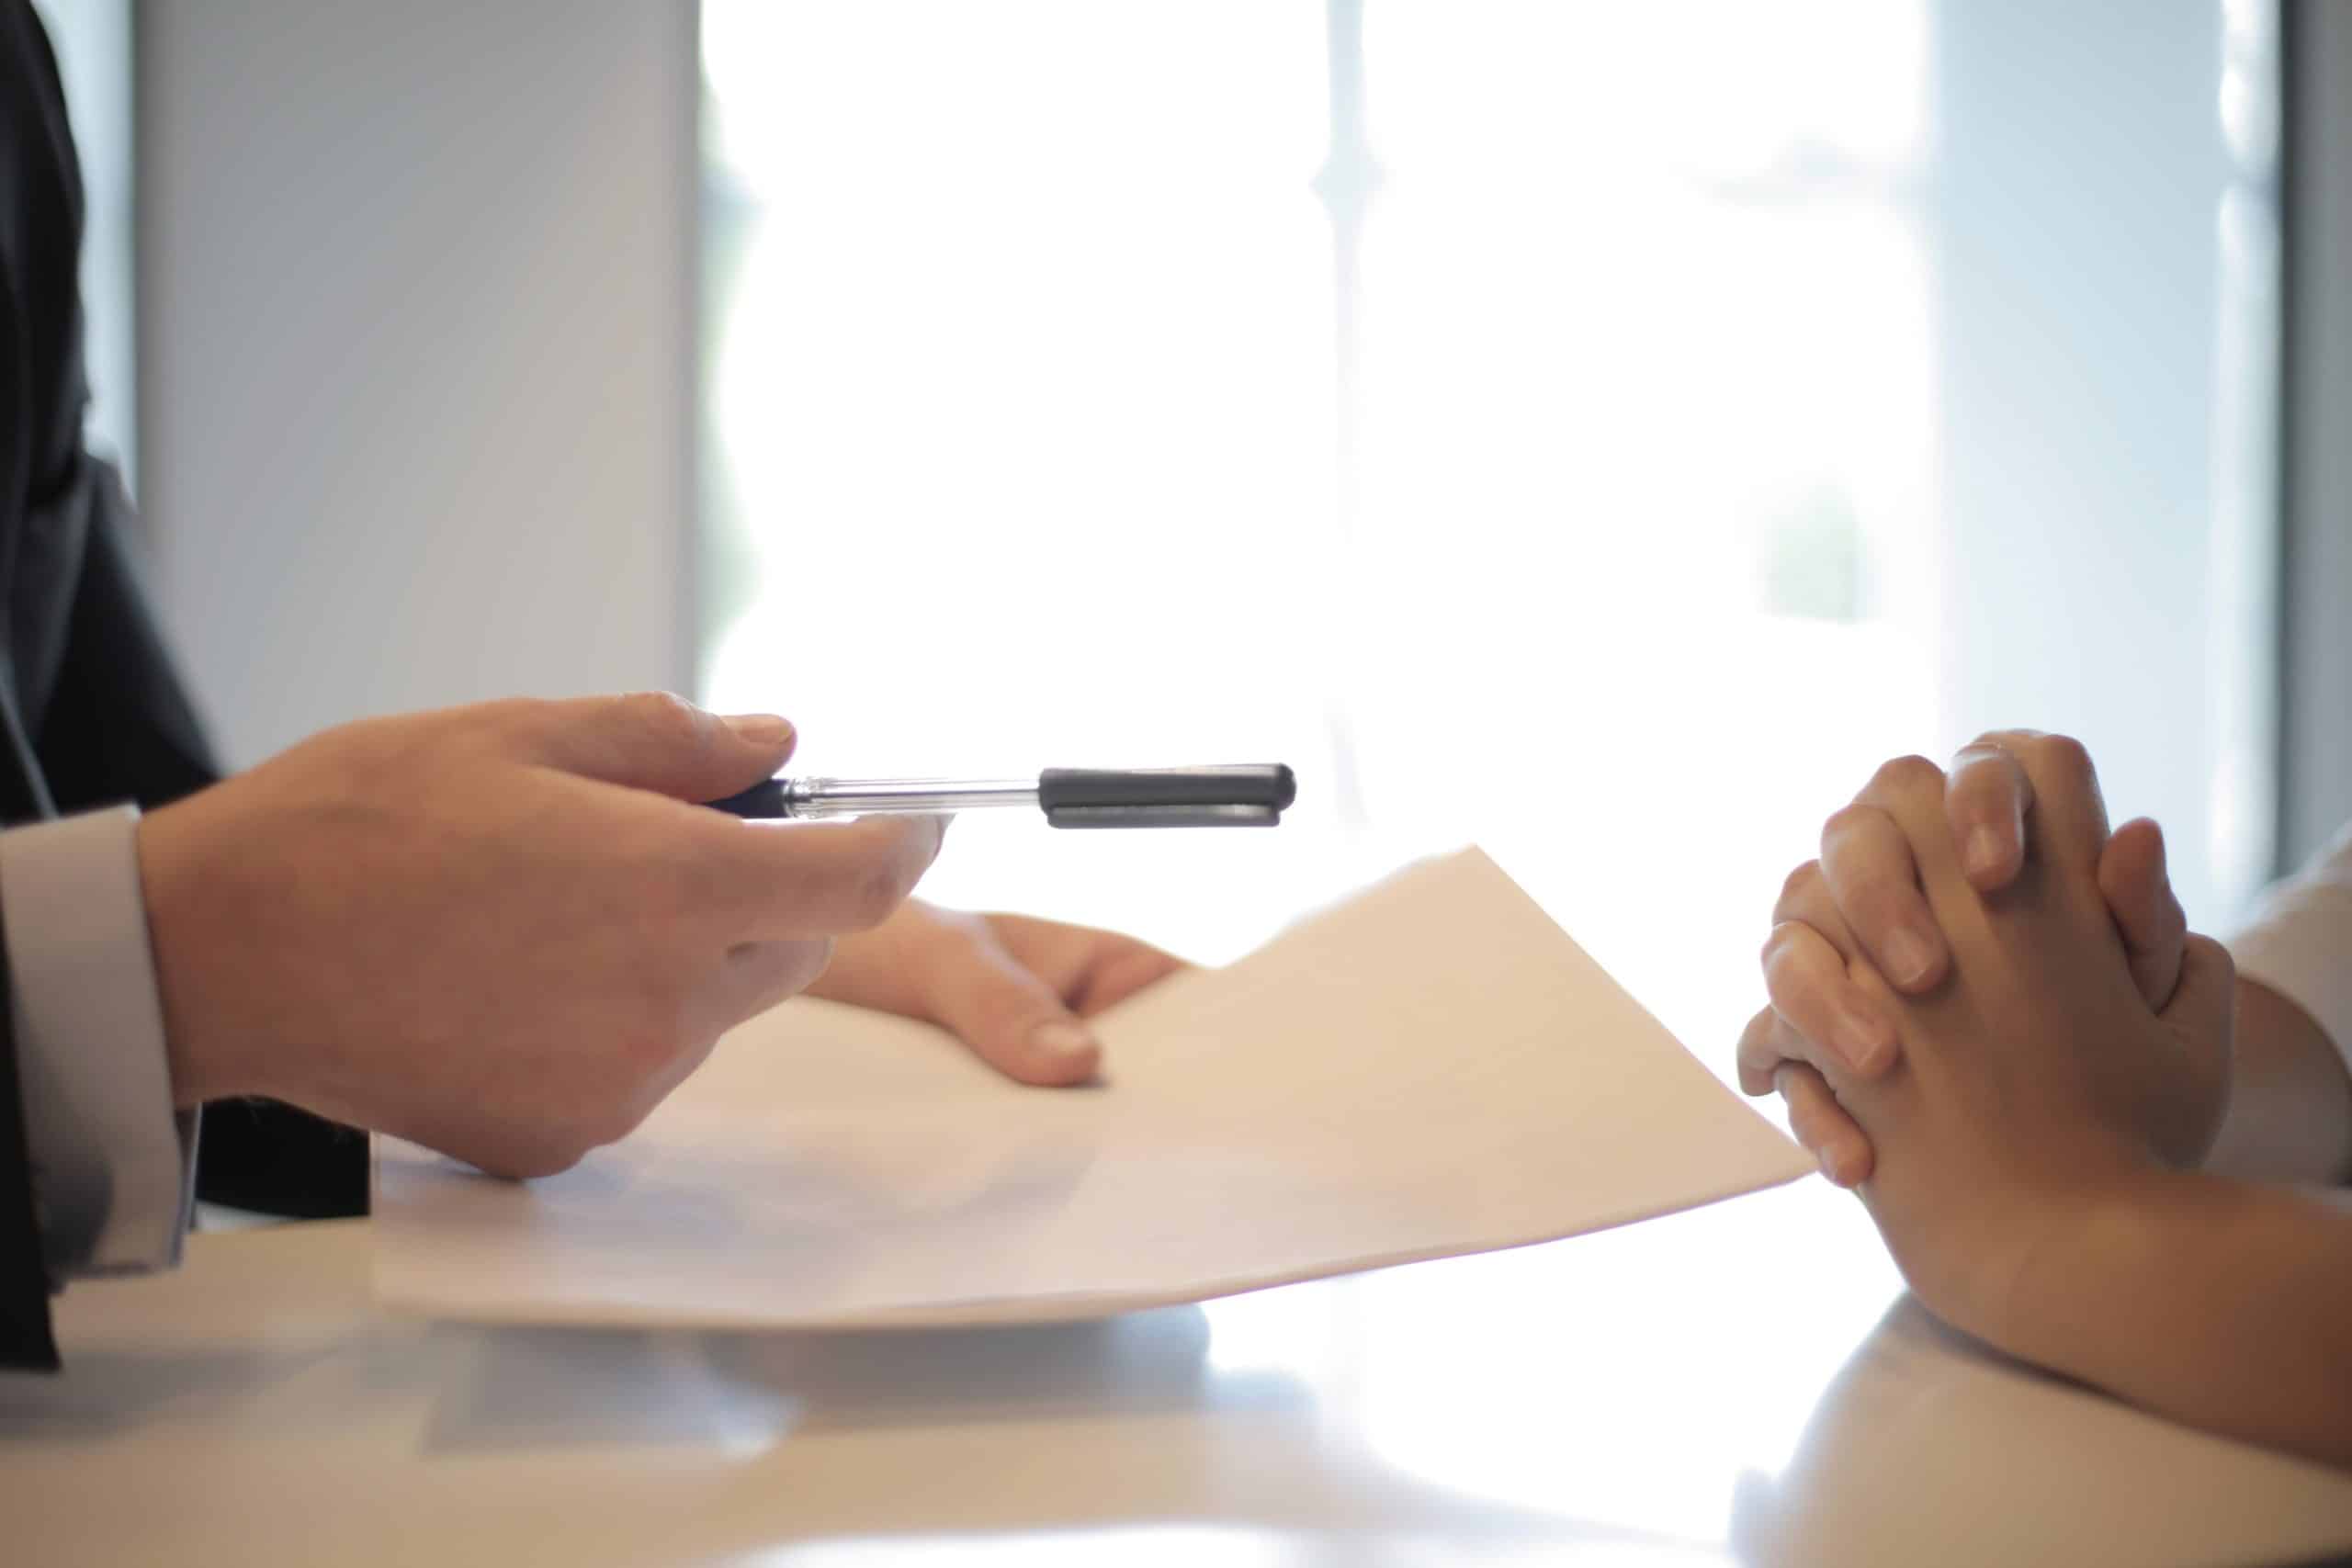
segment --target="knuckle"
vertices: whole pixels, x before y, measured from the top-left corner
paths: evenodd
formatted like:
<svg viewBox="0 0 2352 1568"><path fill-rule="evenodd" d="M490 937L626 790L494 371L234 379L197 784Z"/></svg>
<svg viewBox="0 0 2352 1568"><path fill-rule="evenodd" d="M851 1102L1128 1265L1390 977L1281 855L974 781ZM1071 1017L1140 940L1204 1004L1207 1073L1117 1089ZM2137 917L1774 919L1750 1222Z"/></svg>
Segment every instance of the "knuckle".
<svg viewBox="0 0 2352 1568"><path fill-rule="evenodd" d="M1940 796L1945 784L1945 773L1937 764L1923 756L1915 753L1895 758L1882 764L1873 774L1867 794L1877 795L1899 795L1931 790Z"/></svg>
<svg viewBox="0 0 2352 1568"><path fill-rule="evenodd" d="M1779 1017L1769 1006L1758 1012L1743 1032L1736 1051L1743 1085L1750 1094L1766 1092L1776 1068L1789 1057L1779 1040Z"/></svg>
<svg viewBox="0 0 2352 1568"><path fill-rule="evenodd" d="M1825 821L1823 834L1825 839L1837 837L1851 831L1873 816L1879 814L1878 808L1859 803L1851 803L1837 809Z"/></svg>
<svg viewBox="0 0 2352 1568"><path fill-rule="evenodd" d="M1767 993L1775 1010L1785 1018L1811 1021L1817 1017L1823 1005L1821 987L1802 966L1785 961L1767 963L1765 974ZM1791 1027L1789 1045L1774 1054L1782 1059L1803 1059L1807 1037L1801 1028Z"/></svg>
<svg viewBox="0 0 2352 1568"><path fill-rule="evenodd" d="M667 745L684 747L697 743L706 737L706 714L678 694L665 691L650 691L631 694L622 699L622 709L629 723L658 742Z"/></svg>
<svg viewBox="0 0 2352 1568"><path fill-rule="evenodd" d="M844 900L845 930L855 931L871 930L884 923L903 901L910 888L910 880L900 866L893 861L888 861L861 868L851 876Z"/></svg>
<svg viewBox="0 0 2352 1568"><path fill-rule="evenodd" d="M1856 801L1841 807L1826 820L1821 836L1822 859L1826 862L1835 848L1861 837L1879 835L1893 823L1882 807Z"/></svg>
<svg viewBox="0 0 2352 1568"><path fill-rule="evenodd" d="M1793 869L1784 879L1775 909L1785 909L1795 906L1806 898L1821 882L1822 872L1820 861L1815 860L1806 862Z"/></svg>
<svg viewBox="0 0 2352 1568"><path fill-rule="evenodd" d="M2080 780L2091 776L2095 770L2089 751L2083 742L2074 737L2064 735L2047 735L2032 742L2044 764L2072 779Z"/></svg>
<svg viewBox="0 0 2352 1568"><path fill-rule="evenodd" d="M1767 948L1762 965L1768 1000L1781 1024L1758 1049L1776 1061L1809 1061L1814 1049L1812 1031L1819 1028L1833 1007L1837 982L1809 960L1804 948L1797 940L1787 940Z"/></svg>
<svg viewBox="0 0 2352 1568"><path fill-rule="evenodd" d="M1948 781L1949 803L1953 813L1972 817L1995 817L2006 809L2013 809L2021 773L2014 754L2003 750L1964 750L1955 755Z"/></svg>
<svg viewBox="0 0 2352 1568"><path fill-rule="evenodd" d="M2233 986L2236 974L2233 958L2224 944L2210 936L2192 932L2185 936L2185 950L2195 959L2211 967L2225 994Z"/></svg>
<svg viewBox="0 0 2352 1568"><path fill-rule="evenodd" d="M1775 1010L1780 1010L1786 995L1806 989L1802 985L1802 941L1810 930L1800 921L1783 920L1775 926L1765 941L1758 955Z"/></svg>
<svg viewBox="0 0 2352 1568"><path fill-rule="evenodd" d="M2003 787L2020 769L2017 748L2025 743L2015 732L1987 732L1953 752L1949 768L1951 787L1955 790Z"/></svg>

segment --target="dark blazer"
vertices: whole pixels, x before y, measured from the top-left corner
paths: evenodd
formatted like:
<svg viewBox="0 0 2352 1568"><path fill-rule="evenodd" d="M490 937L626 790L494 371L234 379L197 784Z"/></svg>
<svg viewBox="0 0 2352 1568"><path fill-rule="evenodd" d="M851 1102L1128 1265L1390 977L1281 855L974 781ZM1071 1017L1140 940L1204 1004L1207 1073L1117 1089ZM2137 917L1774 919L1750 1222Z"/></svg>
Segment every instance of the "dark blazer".
<svg viewBox="0 0 2352 1568"><path fill-rule="evenodd" d="M86 396L77 275L84 200L55 62L29 0L0 0L0 823L14 824L128 800L152 809L215 781L209 750L136 576L130 547L136 516L114 468L86 452L81 432ZM281 1212L313 1214L363 1212L366 1188L365 1143L356 1134L263 1101L208 1107L199 1170L205 1197ZM0 1366L51 1367L57 1365L24 1128L4 942L0 941Z"/></svg>

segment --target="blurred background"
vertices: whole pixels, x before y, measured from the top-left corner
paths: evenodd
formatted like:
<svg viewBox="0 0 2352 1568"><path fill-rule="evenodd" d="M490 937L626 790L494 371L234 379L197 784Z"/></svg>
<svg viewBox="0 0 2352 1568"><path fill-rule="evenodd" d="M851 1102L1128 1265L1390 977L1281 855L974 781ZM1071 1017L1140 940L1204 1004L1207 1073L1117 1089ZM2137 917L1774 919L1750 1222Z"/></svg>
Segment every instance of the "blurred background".
<svg viewBox="0 0 2352 1568"><path fill-rule="evenodd" d="M2088 740L2116 814L2158 817L2194 923L2214 930L2352 810L2352 11L2295 0L1817 0L1577 4L1387 0L704 1L49 1L91 182L96 436L131 461L167 615L234 763L357 715L496 695L665 685L798 721L806 770L854 775L1283 759L1301 773L1301 807L1272 835L1052 835L1026 818L966 818L929 886L943 900L1108 922L1216 961L1409 855L1480 841L1710 1064L1726 1072L1775 890L1878 761L2016 724Z"/></svg>

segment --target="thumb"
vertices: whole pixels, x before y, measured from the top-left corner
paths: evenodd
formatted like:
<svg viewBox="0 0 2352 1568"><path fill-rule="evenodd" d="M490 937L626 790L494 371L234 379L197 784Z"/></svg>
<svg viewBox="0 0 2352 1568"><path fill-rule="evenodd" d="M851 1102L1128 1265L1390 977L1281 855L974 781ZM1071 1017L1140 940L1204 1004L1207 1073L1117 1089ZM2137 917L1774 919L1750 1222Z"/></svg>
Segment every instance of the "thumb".
<svg viewBox="0 0 2352 1568"><path fill-rule="evenodd" d="M2168 1005L2160 1011L2164 1021L2188 1040L2195 1051L2225 1063L2230 1053L2235 994L2234 963L2222 943L2200 934L2189 934L2185 938L2179 982Z"/></svg>
<svg viewBox="0 0 2352 1568"><path fill-rule="evenodd" d="M944 946L921 981L932 1020L957 1035L982 1060L1016 1081L1035 1086L1066 1086L1086 1082L1095 1076L1102 1055L1098 1040L1048 984L1015 961L996 941L983 933L978 939Z"/></svg>
<svg viewBox="0 0 2352 1568"><path fill-rule="evenodd" d="M2161 1149L2168 1157L2191 1163L2204 1156L2226 1111L2233 1047L2233 1039L2236 986L2233 962L2222 944L2206 936L2192 934L2186 936L2177 987L2160 1015L2182 1046L2181 1073L2174 1075L2163 1122L2169 1130Z"/></svg>
<svg viewBox="0 0 2352 1568"><path fill-rule="evenodd" d="M2103 850L2098 866L2098 884L2124 946L2134 982L2143 1000L2154 1010L2164 1011L2182 978L2187 926L2184 912L2169 883L2164 838L2157 823L2140 818L2116 829Z"/></svg>
<svg viewBox="0 0 2352 1568"><path fill-rule="evenodd" d="M531 748L546 764L582 776L696 803L731 795L773 774L791 753L797 738L788 722L774 715L717 716L673 694L659 692L560 701L533 705Z"/></svg>

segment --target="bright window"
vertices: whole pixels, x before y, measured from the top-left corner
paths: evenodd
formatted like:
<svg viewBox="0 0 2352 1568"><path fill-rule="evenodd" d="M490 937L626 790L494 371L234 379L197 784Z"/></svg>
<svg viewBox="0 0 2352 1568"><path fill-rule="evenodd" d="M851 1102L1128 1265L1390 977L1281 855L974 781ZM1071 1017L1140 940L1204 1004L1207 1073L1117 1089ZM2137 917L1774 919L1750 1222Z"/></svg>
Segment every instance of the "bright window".
<svg viewBox="0 0 2352 1568"><path fill-rule="evenodd" d="M1719 1069L1759 990L1753 956L1778 880L1879 759L1909 749L1941 753L1994 722L2073 729L2101 757L2116 814L2158 814L2194 918L2225 920L2267 857L2267 565L2273 239L2269 10L2150 4L2121 28L2100 5L1855 0L1600 5L1036 0L707 0L706 696L723 707L776 706L802 725L804 769L842 774L1028 772L1043 765L1288 760L1306 792L1274 834L1053 835L1032 819L967 818L928 886L941 899L1119 924L1212 961L1239 953L1301 909L1421 849L1480 840Z"/></svg>

